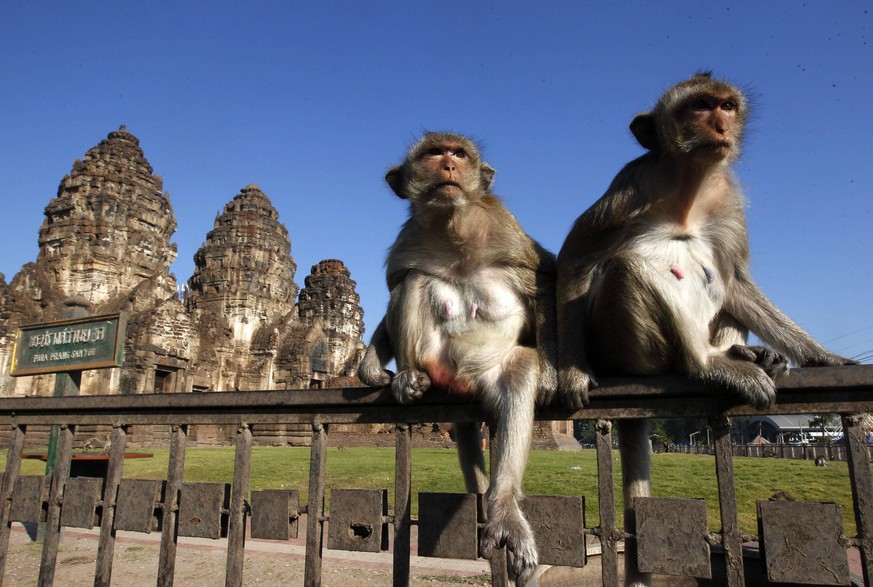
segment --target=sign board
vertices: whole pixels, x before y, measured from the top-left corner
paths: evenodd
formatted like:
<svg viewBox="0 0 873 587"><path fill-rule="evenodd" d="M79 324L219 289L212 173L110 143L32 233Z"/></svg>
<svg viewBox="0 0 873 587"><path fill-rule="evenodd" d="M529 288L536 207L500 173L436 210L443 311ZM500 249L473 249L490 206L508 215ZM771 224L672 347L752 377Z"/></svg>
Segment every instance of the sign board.
<svg viewBox="0 0 873 587"><path fill-rule="evenodd" d="M121 366L126 322L126 316L122 313L87 317L32 325L21 327L16 337L11 370L11 376L20 376L104 368Z"/></svg>

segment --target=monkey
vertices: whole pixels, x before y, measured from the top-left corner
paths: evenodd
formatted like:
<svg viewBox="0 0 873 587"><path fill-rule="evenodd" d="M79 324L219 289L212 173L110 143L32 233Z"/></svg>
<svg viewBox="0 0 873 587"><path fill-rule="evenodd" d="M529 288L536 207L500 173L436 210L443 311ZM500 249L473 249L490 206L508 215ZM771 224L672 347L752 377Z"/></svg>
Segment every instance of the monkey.
<svg viewBox="0 0 873 587"><path fill-rule="evenodd" d="M535 404L551 402L557 388L555 315L555 256L529 237L491 189L495 169L482 160L479 147L465 135L445 132L427 132L410 149L402 164L389 169L384 179L396 195L409 201L409 216L389 251L386 262L387 283L390 295L386 314L374 332L358 371L359 378L370 387L390 386L394 396L401 404L419 399L431 386L447 390L450 394L478 399L496 430L500 447L489 489L477 422L456 427L459 458L468 492L487 493L488 519L480 540L479 553L487 559L504 544L510 552L517 585L533 584L538 558L533 532L520 507L522 479L530 451ZM385 369L392 358L396 361L397 374Z"/></svg>
<svg viewBox="0 0 873 587"><path fill-rule="evenodd" d="M825 467L829 466L826 457L822 455L820 455L816 457L814 462L816 467Z"/></svg>
<svg viewBox="0 0 873 587"><path fill-rule="evenodd" d="M747 96L737 87L704 71L666 90L652 110L635 116L629 128L646 153L624 166L603 195L576 220L559 253L557 287L559 389L579 407L588 401L588 390L597 385L596 376L682 374L734 394L742 402L765 409L775 401L775 378L787 369L789 361L801 366L847 365L855 363L827 351L772 303L753 281L749 269L750 251L744 213L745 198L731 167L738 156L749 109ZM618 426L624 485L625 527L632 532L635 523L632 499L650 494L648 437L649 427L645 420L620 420ZM636 571L634 552L626 553L628 584L646 584L650 579ZM748 331L754 333L770 347L746 345Z"/></svg>

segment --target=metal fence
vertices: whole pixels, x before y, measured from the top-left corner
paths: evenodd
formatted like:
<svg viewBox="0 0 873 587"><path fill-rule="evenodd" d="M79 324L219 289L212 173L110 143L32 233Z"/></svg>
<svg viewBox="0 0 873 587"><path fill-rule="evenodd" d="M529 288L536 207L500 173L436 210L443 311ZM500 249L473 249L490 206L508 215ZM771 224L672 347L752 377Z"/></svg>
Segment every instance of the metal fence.
<svg viewBox="0 0 873 587"><path fill-rule="evenodd" d="M151 532L159 519L161 538L157 585L173 585L178 536L227 537L226 586L242 585L247 523L253 538L288 539L296 533L297 521L306 518L305 586L321 584L322 546L359 550L385 550L388 526L392 528L394 585L409 585L412 525L418 525L418 555L476 558L476 535L482 524L481 500L472 495L421 494L418 519L411 518L412 424L449 421L482 421L480 407L434 392L417 404L398 406L384 390L344 389L0 399L0 423L12 431L0 500L0 582L7 562L11 522L46 522L38 584L52 585L62 527L91 527L97 517L100 529L94 585L110 585L116 530ZM602 585L618 585L619 543L636 540L638 567L646 572L708 578L733 587L744 585L743 542L759 541L769 581L844 585L850 583L846 548L859 549L864 584L873 585L873 493L862 414L873 410L873 366L793 370L779 385L778 402L767 414L839 413L843 420L858 537L843 537L839 505L792 502L758 502L759 536L745 535L739 530L728 418L761 413L746 406L734 406L733 398L677 377L603 380L586 408L573 414L542 409L539 420L594 419L597 424L599 526L584 527L583 497L528 496L524 505L537 537L542 564L585 565L587 543L599 542ZM649 498L637 501L636 532L627 534L616 526L611 420L652 417L710 417L712 425L722 531L709 533L703 500ZM335 423L396 423L396 464L392 514L384 491L332 490L330 514L325 513L328 426ZM294 492L283 490L248 491L253 428L280 423L306 424L312 427L308 503L297 505ZM182 479L189 425L232 425L237 429L233 484L187 483ZM172 429L166 480L153 481L122 478L128 427L139 425L169 425ZM112 425L106 478L70 477L73 441L77 426ZM18 475L28 427L58 425L56 464L52 477ZM506 558L499 552L492 560L492 585L507 585ZM572 496L576 488L566 487L564 493Z"/></svg>

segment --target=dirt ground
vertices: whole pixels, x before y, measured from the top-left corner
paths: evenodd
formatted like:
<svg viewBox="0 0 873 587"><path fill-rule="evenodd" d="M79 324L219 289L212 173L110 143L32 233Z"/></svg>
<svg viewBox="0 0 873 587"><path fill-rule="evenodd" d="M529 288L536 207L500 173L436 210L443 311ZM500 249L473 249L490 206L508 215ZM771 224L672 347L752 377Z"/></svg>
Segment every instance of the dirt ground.
<svg viewBox="0 0 873 587"><path fill-rule="evenodd" d="M244 573L244 585L302 585L304 576L304 550L301 541L280 542L263 540L247 540ZM388 586L392 584L391 553L362 553L324 550L321 584L325 587ZM187 587L213 587L224 584L226 556L226 541L179 538L174 584ZM148 535L119 532L117 536L112 576L112 585L131 586L156 585L160 535L156 533ZM55 574L55 584L67 587L92 586L93 582L99 532L66 528L61 539ZM428 559L413 556L410 586L416 587L490 585L487 562ZM20 524L13 524L3 585L8 586L31 586L37 584L42 544L34 541Z"/></svg>

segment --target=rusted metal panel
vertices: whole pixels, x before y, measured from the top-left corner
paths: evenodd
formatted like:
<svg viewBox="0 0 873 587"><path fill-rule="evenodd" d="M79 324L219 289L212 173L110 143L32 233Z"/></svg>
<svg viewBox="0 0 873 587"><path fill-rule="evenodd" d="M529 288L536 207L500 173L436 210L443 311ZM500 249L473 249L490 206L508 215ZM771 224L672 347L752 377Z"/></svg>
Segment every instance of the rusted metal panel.
<svg viewBox="0 0 873 587"><path fill-rule="evenodd" d="M584 520L584 498L580 496L527 496L522 503L522 509L533 530L536 540L540 564L581 567L586 564L585 529Z"/></svg>
<svg viewBox="0 0 873 587"><path fill-rule="evenodd" d="M412 455L411 427L407 424L396 424L394 519L393 583L394 587L407 587L409 583L410 573L411 539L411 497Z"/></svg>
<svg viewBox="0 0 873 587"><path fill-rule="evenodd" d="M65 486L61 511L60 522L61 526L85 528L91 529L98 522L96 518L96 506L100 498L103 482L102 478L77 477L68 479Z"/></svg>
<svg viewBox="0 0 873 587"><path fill-rule="evenodd" d="M285 540L298 537L298 514L299 492L295 490L262 490L253 492L251 498L251 537L260 539Z"/></svg>
<svg viewBox="0 0 873 587"><path fill-rule="evenodd" d="M383 523L383 516L387 514L387 493L381 490L347 489L332 489L331 494L331 504L328 528L328 548L345 550L369 552L380 552L383 541L383 536L387 529Z"/></svg>
<svg viewBox="0 0 873 587"><path fill-rule="evenodd" d="M635 498L634 503L636 514L636 535L638 547L638 559L639 569L643 572L711 579L710 552L709 545L706 539L708 533L705 501L701 499Z"/></svg>
<svg viewBox="0 0 873 587"><path fill-rule="evenodd" d="M473 494L431 493L421 492L419 496L419 526L418 555L423 556L445 558L476 559L478 555L477 524L478 515L477 508L477 496Z"/></svg>
<svg viewBox="0 0 873 587"><path fill-rule="evenodd" d="M217 539L225 535L227 530L227 513L230 503L230 485L222 483L183 483L181 491L178 516L178 536L184 536Z"/></svg>
<svg viewBox="0 0 873 587"><path fill-rule="evenodd" d="M842 529L841 507L835 504L782 501L758 501L757 506L761 550L768 578L770 582L824 585L850 585L850 573L847 554L841 543Z"/></svg>
<svg viewBox="0 0 873 587"><path fill-rule="evenodd" d="M50 477L39 475L41 476L20 476L15 482L9 519L14 522L37 523L45 520L45 513L44 504L47 500L50 482Z"/></svg>
<svg viewBox="0 0 873 587"><path fill-rule="evenodd" d="M155 514L156 505L160 502L165 482L158 480L130 479L122 479L119 488L114 523L114 529L120 530L149 533L158 528L158 520Z"/></svg>

